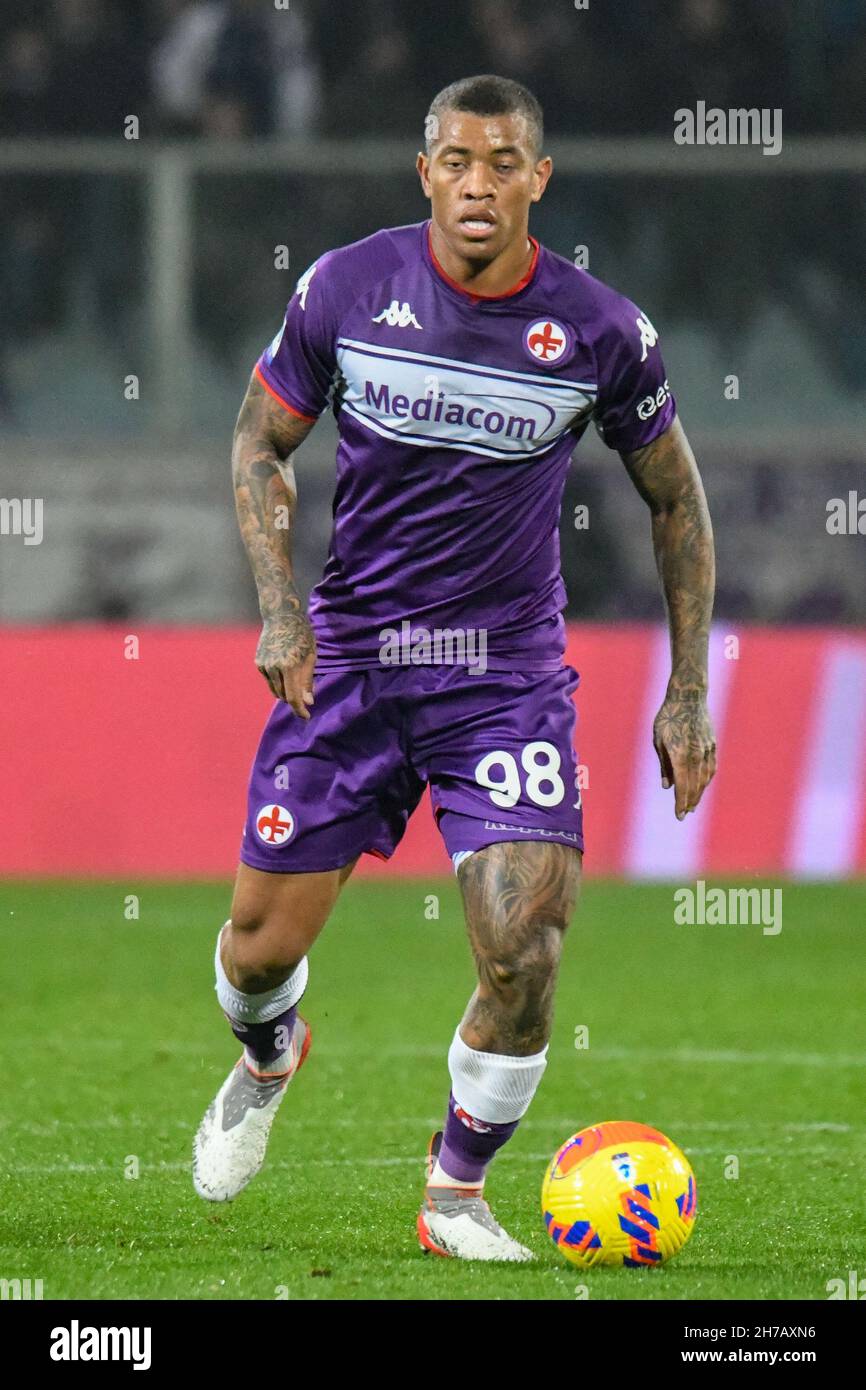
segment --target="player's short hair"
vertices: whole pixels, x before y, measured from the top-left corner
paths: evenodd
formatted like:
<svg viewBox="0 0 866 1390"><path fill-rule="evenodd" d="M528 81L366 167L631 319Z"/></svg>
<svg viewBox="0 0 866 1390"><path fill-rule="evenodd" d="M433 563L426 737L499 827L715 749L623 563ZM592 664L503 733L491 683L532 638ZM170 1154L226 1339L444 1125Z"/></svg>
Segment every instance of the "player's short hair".
<svg viewBox="0 0 866 1390"><path fill-rule="evenodd" d="M519 82L490 74L485 74L459 80L442 89L432 100L425 122L425 144L428 155L437 137L439 118L447 111L462 111L479 115L521 114L525 117L536 160L541 157L544 136L542 107L531 91Z"/></svg>

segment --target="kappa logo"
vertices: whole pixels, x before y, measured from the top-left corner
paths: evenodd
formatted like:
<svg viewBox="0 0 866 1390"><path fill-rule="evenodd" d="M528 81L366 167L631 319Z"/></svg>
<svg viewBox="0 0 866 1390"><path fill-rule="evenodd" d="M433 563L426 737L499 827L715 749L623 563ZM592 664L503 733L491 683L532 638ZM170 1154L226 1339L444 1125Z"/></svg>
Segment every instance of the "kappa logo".
<svg viewBox="0 0 866 1390"><path fill-rule="evenodd" d="M640 340L642 349L641 362L647 360L648 349L654 347L658 339L658 334L644 312L641 312L635 321L640 334Z"/></svg>
<svg viewBox="0 0 866 1390"><path fill-rule="evenodd" d="M389 326L404 328L410 326L423 331L422 326L417 320L408 302L401 303L394 298L388 307L377 316L372 318L372 322L377 323L386 322Z"/></svg>
<svg viewBox="0 0 866 1390"><path fill-rule="evenodd" d="M524 345L530 356L544 364L549 365L560 361L566 354L570 346L570 337L566 329L556 321L548 320L539 320L529 325L524 334Z"/></svg>
<svg viewBox="0 0 866 1390"><path fill-rule="evenodd" d="M276 356L283 338L285 327L285 320L284 320L268 349L268 356L271 361Z"/></svg>
<svg viewBox="0 0 866 1390"><path fill-rule="evenodd" d="M270 846L279 846L288 842L293 836L296 826L295 818L287 808L278 804L273 803L262 806L257 812L255 818L255 829L260 840Z"/></svg>
<svg viewBox="0 0 866 1390"><path fill-rule="evenodd" d="M300 306L305 313L306 303L306 297L309 290L312 279L315 274L318 267L318 261L312 264L303 274L299 279L296 286L296 292L299 296Z"/></svg>

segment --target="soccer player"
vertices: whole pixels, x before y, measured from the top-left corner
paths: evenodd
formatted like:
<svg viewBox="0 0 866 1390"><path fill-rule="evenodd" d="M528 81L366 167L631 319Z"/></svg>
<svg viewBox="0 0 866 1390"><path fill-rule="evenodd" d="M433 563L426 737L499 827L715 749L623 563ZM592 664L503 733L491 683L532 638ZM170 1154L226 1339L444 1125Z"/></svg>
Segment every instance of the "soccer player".
<svg viewBox="0 0 866 1390"><path fill-rule="evenodd" d="M584 841L573 737L576 672L564 663L564 590L559 567L558 519L565 474L576 443L591 421L620 456L652 515L652 533L671 633L671 675L653 730L663 787L674 787L677 820L694 811L715 769L715 746L707 708L707 647L714 581L712 535L702 485L675 407L653 326L633 302L539 244L528 232L529 207L542 197L553 167L543 151L542 110L532 93L513 81L482 75L454 83L433 99L417 169L432 217L326 252L301 276L279 331L256 365L237 423L232 458L239 523L257 585L263 624L255 660L276 698L252 768L247 819L230 916L216 945L216 995L244 1052L204 1116L194 1144L194 1187L209 1201L233 1199L260 1168L275 1111L310 1046L310 1028L297 1011L308 981L308 954L361 853L391 856L426 785L458 878L479 981L447 1052L451 1088L443 1128L431 1138L418 1234L423 1249L465 1259L522 1261L532 1255L498 1225L484 1197L485 1171L527 1110L545 1070L560 949L577 897ZM327 565L306 612L293 580L291 549L296 500L291 457L325 408L330 395L339 430L333 533Z"/></svg>

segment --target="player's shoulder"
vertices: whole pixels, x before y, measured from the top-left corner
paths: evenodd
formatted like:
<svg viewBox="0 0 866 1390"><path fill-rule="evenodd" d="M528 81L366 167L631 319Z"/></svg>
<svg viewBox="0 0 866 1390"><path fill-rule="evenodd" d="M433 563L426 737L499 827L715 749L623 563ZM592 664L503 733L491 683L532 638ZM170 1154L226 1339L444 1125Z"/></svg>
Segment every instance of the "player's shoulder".
<svg viewBox="0 0 866 1390"><path fill-rule="evenodd" d="M544 247L544 292L553 298L562 317L569 319L581 337L599 340L633 333L638 320L645 316L639 306L625 294L548 247Z"/></svg>
<svg viewBox="0 0 866 1390"><path fill-rule="evenodd" d="M332 301L345 303L356 299L395 273L401 266L418 255L423 223L380 229L358 240L324 251L306 270L299 281L302 291L305 283L312 288L315 281L319 293L325 292Z"/></svg>

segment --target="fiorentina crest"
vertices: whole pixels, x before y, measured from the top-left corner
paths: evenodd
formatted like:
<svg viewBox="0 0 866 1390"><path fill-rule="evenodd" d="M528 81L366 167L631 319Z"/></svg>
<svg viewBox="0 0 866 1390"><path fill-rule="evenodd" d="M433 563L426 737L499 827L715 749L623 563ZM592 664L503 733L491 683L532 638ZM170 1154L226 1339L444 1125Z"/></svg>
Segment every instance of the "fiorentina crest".
<svg viewBox="0 0 866 1390"><path fill-rule="evenodd" d="M567 329L557 321L549 319L532 322L525 331L523 337L523 344L529 355L536 361L544 365L551 365L561 362L571 351L573 345L571 335Z"/></svg>
<svg viewBox="0 0 866 1390"><path fill-rule="evenodd" d="M269 846L279 846L288 842L293 835L296 827L295 818L287 808L278 804L268 804L260 808L255 815L255 828L259 839Z"/></svg>

